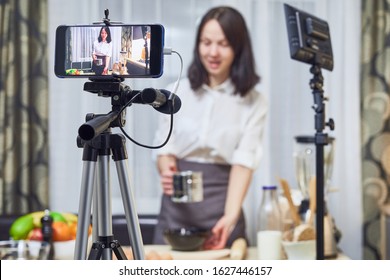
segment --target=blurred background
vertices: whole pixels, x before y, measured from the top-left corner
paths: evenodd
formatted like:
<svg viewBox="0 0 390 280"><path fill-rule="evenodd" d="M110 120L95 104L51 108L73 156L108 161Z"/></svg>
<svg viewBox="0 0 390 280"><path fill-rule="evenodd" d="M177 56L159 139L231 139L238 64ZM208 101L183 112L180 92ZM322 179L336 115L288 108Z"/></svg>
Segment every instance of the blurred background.
<svg viewBox="0 0 390 280"><path fill-rule="evenodd" d="M103 20L105 9L109 9L111 21L127 23L159 23L165 26L165 45L180 53L184 62L183 76L191 60L196 27L201 16L210 8L217 5L229 5L238 9L244 16L251 34L258 72L263 79L257 88L269 99L269 112L264 142L264 156L245 201L245 211L248 221L249 237L254 246L256 212L261 199L261 185L278 185L278 177L285 178L294 189L298 188L293 156L296 135L314 136L313 96L309 84L311 78L310 65L293 60L290 56L283 4L287 3L327 21L330 27L335 66L332 72L323 69L325 96L329 99L326 103L326 120L333 118L336 124L334 132L326 128L325 132L335 138L333 172L329 183L332 191L327 194L328 207L342 235L339 246L351 259L380 259L384 257L385 240L387 236L384 225L389 214L390 136L389 131L390 99L390 2L386 0L284 0L185 0L116 0L52 1L38 0L1 0L0 5L0 210L1 215L23 213L48 208L58 211L78 212L82 168L82 150L76 146L77 131L88 113L105 114L111 110L110 99L82 90L86 79L60 79L54 75L55 29L60 25L87 24ZM149 150L127 141L131 182L138 212L144 214L158 214L161 192L156 168ZM159 113L148 105L133 105L127 109L125 131L141 144L151 144ZM123 82L135 90L147 87L164 88L178 78L181 63L176 55L164 57L164 75L157 79L128 79ZM124 213L114 165L111 169L113 213Z"/></svg>

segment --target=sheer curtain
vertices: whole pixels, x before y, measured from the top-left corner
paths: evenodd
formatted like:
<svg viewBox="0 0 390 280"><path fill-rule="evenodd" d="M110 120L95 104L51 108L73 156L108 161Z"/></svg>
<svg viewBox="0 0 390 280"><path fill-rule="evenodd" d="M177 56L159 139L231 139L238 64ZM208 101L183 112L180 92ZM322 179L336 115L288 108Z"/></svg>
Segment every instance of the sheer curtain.
<svg viewBox="0 0 390 280"><path fill-rule="evenodd" d="M336 67L332 72L323 70L325 95L329 97L326 107L326 117L335 119L336 129L332 132L326 131L337 140L332 185L339 191L329 194L329 209L343 235L339 245L344 252L354 259L361 259L361 241L362 221L360 161L359 68L360 1L312 0L279 1L275 0L251 1L164 0L124 1L68 1L64 7L59 0L49 1L50 18L49 25L50 42L49 49L54 54L54 39L55 29L59 24L92 23L102 18L104 9L109 8L111 20L129 23L161 23L166 27L165 45L178 51L183 56L185 72L191 59L196 25L200 17L212 6L223 4L235 7L243 13L251 32L257 67L262 79L258 87L268 98L270 107L264 143L266 152L245 202L245 207L251 243L255 245L255 217L260 198L261 185L278 184L277 177L286 178L295 189L296 187L292 155L295 135L311 135L315 133L313 103L309 82L311 78L310 65L290 60L284 16L283 2L316 15L329 22ZM76 145L77 131L87 113L106 113L110 111L110 100L82 91L84 80L58 79L52 74L50 78L50 100L51 116L50 120L51 170L51 196L52 208L59 210L77 211L82 164L81 151ZM158 213L160 192L156 169L151 159L151 151L127 141L130 170L138 212L143 213ZM150 144L156 125L157 112L148 106L140 105L128 108L126 131L138 141L145 144ZM178 77L180 61L176 56L165 56L164 77L153 79L125 80L134 90L146 87L163 88ZM112 167L113 195L113 212L122 212L122 203L116 181L116 173ZM50 66L54 63L51 57Z"/></svg>

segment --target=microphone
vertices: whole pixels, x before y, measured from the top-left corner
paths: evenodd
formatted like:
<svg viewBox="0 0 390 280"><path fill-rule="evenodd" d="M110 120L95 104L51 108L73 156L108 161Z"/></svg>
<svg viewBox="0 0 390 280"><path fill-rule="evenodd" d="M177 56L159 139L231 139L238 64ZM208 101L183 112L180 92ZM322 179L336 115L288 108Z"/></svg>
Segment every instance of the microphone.
<svg viewBox="0 0 390 280"><path fill-rule="evenodd" d="M171 93L171 92L164 89L160 89L160 90L152 88L148 88L141 90L140 95L143 104L148 104L152 106L158 111L165 114L177 113L181 107L181 102L180 98L176 95Z"/></svg>

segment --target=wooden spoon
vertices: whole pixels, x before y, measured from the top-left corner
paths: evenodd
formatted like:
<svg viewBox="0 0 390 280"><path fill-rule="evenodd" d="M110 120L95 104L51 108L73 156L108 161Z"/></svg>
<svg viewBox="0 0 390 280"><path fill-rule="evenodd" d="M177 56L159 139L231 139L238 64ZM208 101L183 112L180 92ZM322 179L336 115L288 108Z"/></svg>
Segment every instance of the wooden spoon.
<svg viewBox="0 0 390 280"><path fill-rule="evenodd" d="M290 210L295 226L297 226L301 224L301 220L296 208L294 204L291 196L290 189L288 182L284 179L279 178L279 181L283 189L284 195L286 198L288 202Z"/></svg>

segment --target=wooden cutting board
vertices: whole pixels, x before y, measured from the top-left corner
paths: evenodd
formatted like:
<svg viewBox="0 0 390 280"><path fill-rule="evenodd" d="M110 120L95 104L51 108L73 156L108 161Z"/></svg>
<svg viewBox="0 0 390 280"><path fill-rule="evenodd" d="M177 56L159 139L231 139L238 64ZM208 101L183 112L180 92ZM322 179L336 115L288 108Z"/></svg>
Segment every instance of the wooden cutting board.
<svg viewBox="0 0 390 280"><path fill-rule="evenodd" d="M163 253L167 253L171 254L172 258L175 260L213 260L227 258L230 256L230 249L212 250L187 251L179 251L171 250L170 246L162 245L144 245L145 254L153 250L159 254Z"/></svg>
<svg viewBox="0 0 390 280"><path fill-rule="evenodd" d="M171 251L171 252L173 259L180 260L216 260L221 259L228 258L230 254L230 250L228 249L223 249L219 250L209 250L197 251L189 252Z"/></svg>
<svg viewBox="0 0 390 280"><path fill-rule="evenodd" d="M144 245L145 256L150 255L151 252L159 254L161 256L168 254L175 260L211 260L224 259L229 258L230 254L230 249L212 250L187 251L179 251L171 250L171 247L167 245ZM132 253L130 247L122 247L128 259L133 259Z"/></svg>

